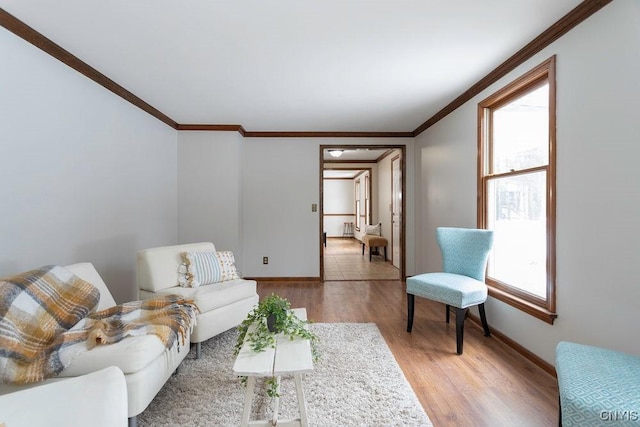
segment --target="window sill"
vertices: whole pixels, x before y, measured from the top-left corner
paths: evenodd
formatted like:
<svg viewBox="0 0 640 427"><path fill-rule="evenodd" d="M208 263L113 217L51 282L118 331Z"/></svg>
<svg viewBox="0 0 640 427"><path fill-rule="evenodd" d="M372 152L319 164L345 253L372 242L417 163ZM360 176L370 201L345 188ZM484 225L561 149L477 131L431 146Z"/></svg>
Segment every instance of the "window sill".
<svg viewBox="0 0 640 427"><path fill-rule="evenodd" d="M489 285L488 284L489 295L509 305L552 325L557 317L557 313L548 310L542 307L533 304L527 301Z"/></svg>

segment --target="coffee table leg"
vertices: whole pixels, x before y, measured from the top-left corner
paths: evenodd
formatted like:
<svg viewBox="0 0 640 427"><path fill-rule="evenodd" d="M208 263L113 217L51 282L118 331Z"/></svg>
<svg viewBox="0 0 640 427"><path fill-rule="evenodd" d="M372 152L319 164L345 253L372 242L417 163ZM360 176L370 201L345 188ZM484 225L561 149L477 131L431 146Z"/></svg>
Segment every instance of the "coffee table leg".
<svg viewBox="0 0 640 427"><path fill-rule="evenodd" d="M306 404L302 382L302 374L295 374L294 376L295 380L296 390L300 415L300 421L301 427L308 427L307 411Z"/></svg>
<svg viewBox="0 0 640 427"><path fill-rule="evenodd" d="M252 403L255 383L255 377L250 376L247 379L247 383L246 385L244 407L241 422L241 426L244 427L248 426Z"/></svg>
<svg viewBox="0 0 640 427"><path fill-rule="evenodd" d="M279 401L280 399L277 395L274 399L274 406L273 411L272 426L276 426L278 421L279 405ZM278 395L280 394L281 376L276 376L277 386L276 391Z"/></svg>

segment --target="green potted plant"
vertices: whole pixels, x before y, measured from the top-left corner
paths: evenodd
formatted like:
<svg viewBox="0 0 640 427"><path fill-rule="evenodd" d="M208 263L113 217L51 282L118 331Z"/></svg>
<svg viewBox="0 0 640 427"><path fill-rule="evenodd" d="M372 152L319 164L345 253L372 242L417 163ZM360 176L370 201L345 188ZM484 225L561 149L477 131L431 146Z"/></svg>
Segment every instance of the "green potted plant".
<svg viewBox="0 0 640 427"><path fill-rule="evenodd" d="M270 347L275 347L275 334L282 334L292 340L296 338L306 339L310 341L312 353L314 362L319 358L316 346L319 338L305 326L310 322L299 319L291 309L290 301L273 293L259 302L238 327L239 335L234 350L234 355L237 356L244 343L248 342L252 350L256 352L261 352ZM267 394L271 397L278 397L277 382L275 376L267 379ZM246 384L247 377L241 377L242 383ZM255 328L249 333L249 327L255 324Z"/></svg>

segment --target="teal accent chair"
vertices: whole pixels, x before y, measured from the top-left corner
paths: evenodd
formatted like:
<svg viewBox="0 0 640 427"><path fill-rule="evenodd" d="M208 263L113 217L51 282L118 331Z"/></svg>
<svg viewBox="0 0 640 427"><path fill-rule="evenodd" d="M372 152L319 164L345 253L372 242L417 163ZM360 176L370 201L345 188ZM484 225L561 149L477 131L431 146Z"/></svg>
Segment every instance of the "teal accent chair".
<svg viewBox="0 0 640 427"><path fill-rule="evenodd" d="M488 291L485 281L486 266L493 243L493 231L488 230L442 227L438 227L436 231L436 238L442 254L443 262L443 272L426 273L407 278L406 283L408 310L407 333L412 331L415 301L415 296L421 297L440 302L446 304L446 322L449 323L451 306L456 308L456 334L457 354L463 354L463 344L464 322L469 307L478 305L485 336L490 336L490 331L487 323L484 305L488 295Z"/></svg>
<svg viewBox="0 0 640 427"><path fill-rule="evenodd" d="M618 351L568 342L560 342L556 348L556 369L558 382L560 403L560 425L565 427L580 426L640 426L640 357L627 354Z"/></svg>

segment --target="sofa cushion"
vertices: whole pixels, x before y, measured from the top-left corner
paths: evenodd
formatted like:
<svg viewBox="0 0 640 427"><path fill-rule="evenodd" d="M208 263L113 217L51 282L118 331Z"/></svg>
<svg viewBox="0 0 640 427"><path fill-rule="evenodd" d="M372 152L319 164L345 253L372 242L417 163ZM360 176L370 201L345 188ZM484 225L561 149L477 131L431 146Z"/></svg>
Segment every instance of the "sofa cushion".
<svg viewBox="0 0 640 427"><path fill-rule="evenodd" d="M379 224L371 225L365 225L365 235L381 236L381 223L377 223Z"/></svg>
<svg viewBox="0 0 640 427"><path fill-rule="evenodd" d="M219 252L183 252L182 255L184 259L186 267L186 274L185 274L183 265L179 266L178 273L178 282L180 286L187 287L196 287L240 278L235 267L235 259L232 251L221 251Z"/></svg>
<svg viewBox="0 0 640 427"><path fill-rule="evenodd" d="M182 255L187 268L186 280L184 283L179 276L179 285L187 287L197 287L204 285L212 284L221 281L221 267L215 252L183 252ZM179 269L179 275L181 270Z"/></svg>
<svg viewBox="0 0 640 427"><path fill-rule="evenodd" d="M88 351L86 342L79 343L68 347L61 351L60 356L63 365L68 364L66 368L58 375L62 377L72 377L86 374L110 366L117 366L126 374L138 372L168 350L156 335L143 335L141 336L127 337L116 343L96 346ZM175 344L170 351L174 352L176 348Z"/></svg>
<svg viewBox="0 0 640 427"><path fill-rule="evenodd" d="M221 270L221 281L226 281L233 280L241 278L240 277L235 266L235 258L233 252L229 251L217 251L216 255L220 264Z"/></svg>
<svg viewBox="0 0 640 427"><path fill-rule="evenodd" d="M183 252L215 252L215 247L213 243L209 242L196 243L152 248L138 251L137 254L137 284L139 289L155 292L178 286L178 270L183 261L181 254Z"/></svg>
<svg viewBox="0 0 640 427"><path fill-rule="evenodd" d="M222 251L220 252L216 252L216 256L217 256L220 263L220 267L222 271L222 278L221 282L225 282L228 280L233 280L241 278L236 269L236 260L231 251Z"/></svg>
<svg viewBox="0 0 640 427"><path fill-rule="evenodd" d="M195 288L190 288L176 287L163 290L154 294L143 291L141 293L141 298L149 298L161 294L177 294L185 298L193 299L202 314L210 311L256 295L256 284L255 280L237 279L226 281L211 285L206 285Z"/></svg>

